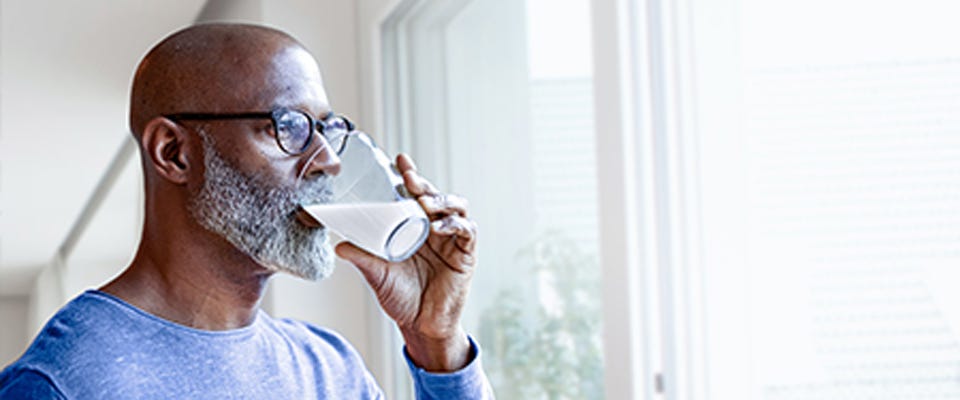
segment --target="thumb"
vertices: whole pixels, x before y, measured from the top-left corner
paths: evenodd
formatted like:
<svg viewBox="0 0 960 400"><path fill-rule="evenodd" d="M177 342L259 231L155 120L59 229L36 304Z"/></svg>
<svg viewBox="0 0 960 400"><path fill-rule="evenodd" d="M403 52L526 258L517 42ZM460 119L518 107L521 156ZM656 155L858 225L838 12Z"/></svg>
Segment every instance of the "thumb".
<svg viewBox="0 0 960 400"><path fill-rule="evenodd" d="M335 249L336 254L342 258L350 262L360 271L371 286L375 289L382 281L386 268L385 261L349 242L344 241L337 245Z"/></svg>

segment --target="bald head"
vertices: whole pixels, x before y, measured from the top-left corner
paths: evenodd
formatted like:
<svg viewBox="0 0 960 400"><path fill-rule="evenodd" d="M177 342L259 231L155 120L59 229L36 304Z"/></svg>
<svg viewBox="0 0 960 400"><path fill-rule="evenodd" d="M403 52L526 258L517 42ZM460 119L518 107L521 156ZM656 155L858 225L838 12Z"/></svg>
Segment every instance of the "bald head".
<svg viewBox="0 0 960 400"><path fill-rule="evenodd" d="M284 32L261 26L241 24L204 24L186 28L171 35L152 48L141 62L134 77L131 94L130 127L133 133L139 137L148 121L155 117L167 114L194 112L212 113L260 110L271 106L272 98L281 88L270 88L277 80L277 75L285 73L278 65L278 57L286 53L302 53L298 58L310 58L309 63L316 70L315 64L301 44ZM319 80L319 71L308 71L306 80Z"/></svg>

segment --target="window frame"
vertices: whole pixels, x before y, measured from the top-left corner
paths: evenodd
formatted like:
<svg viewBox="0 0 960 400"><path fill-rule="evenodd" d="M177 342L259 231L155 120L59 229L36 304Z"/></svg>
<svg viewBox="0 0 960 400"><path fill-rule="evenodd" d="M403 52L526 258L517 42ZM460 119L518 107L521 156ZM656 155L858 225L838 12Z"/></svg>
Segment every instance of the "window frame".
<svg viewBox="0 0 960 400"><path fill-rule="evenodd" d="M707 399L702 265L700 259L697 171L697 140L694 122L692 57L691 0L590 0L592 30L600 249L603 296L604 387L608 398L653 399ZM433 111L428 123L445 126L445 83L442 32L444 22L472 0L362 0L358 5L364 104L365 123L384 133L376 138L390 148L409 152L441 174L433 178L438 184L449 186L447 171L448 140L444 137L414 138L411 101L427 101ZM394 356L402 343L389 321L375 308L369 317L386 335L371 334L372 348L384 350L378 360L372 360L389 397L399 398L410 391L405 365ZM415 43L439 49L432 55L412 57L408 51ZM412 70L431 71L431 80L419 79L416 88L410 85ZM436 158L425 158L426 154L442 155Z"/></svg>
<svg viewBox="0 0 960 400"><path fill-rule="evenodd" d="M593 13L594 75L601 224L601 258L604 286L604 337L606 372L605 390L619 397L638 399L707 399L705 312L700 235L698 161L693 57L692 0L592 0Z"/></svg>

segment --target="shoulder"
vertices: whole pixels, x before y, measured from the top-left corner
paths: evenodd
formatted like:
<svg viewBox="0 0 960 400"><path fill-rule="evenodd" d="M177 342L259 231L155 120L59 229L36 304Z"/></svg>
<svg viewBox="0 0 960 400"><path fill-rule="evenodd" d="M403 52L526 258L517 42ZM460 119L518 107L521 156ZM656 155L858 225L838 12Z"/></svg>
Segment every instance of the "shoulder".
<svg viewBox="0 0 960 400"><path fill-rule="evenodd" d="M43 372L37 370L26 368L20 368L12 366L0 373L0 398L13 400L18 399L65 399L65 397L51 378Z"/></svg>
<svg viewBox="0 0 960 400"><path fill-rule="evenodd" d="M13 371L31 371L55 379L67 370L76 370L105 357L111 357L122 344L121 338L128 337L129 323L126 319L122 307L113 303L109 298L92 291L88 291L75 298L59 310L45 325L37 335L22 357L9 367Z"/></svg>

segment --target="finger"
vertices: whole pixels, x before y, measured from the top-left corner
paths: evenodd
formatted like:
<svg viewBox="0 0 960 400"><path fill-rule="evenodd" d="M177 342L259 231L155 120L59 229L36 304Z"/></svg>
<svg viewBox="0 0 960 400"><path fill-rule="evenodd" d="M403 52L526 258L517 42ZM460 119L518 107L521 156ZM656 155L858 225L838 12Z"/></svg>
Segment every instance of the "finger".
<svg viewBox="0 0 960 400"><path fill-rule="evenodd" d="M446 265L458 272L464 273L469 272L470 268L476 265L474 252L468 252L463 249L464 244L460 243L463 239L456 236L444 236L432 235L429 240L431 249L434 249L434 256L442 260L442 265Z"/></svg>
<svg viewBox="0 0 960 400"><path fill-rule="evenodd" d="M402 174L407 191L416 198L423 195L434 195L440 193L433 184L418 174L417 170L407 169Z"/></svg>
<svg viewBox="0 0 960 400"><path fill-rule="evenodd" d="M477 224L473 221L457 215L450 215L431 223L431 232L439 236L454 237L457 248L460 252L471 254L475 251L477 231Z"/></svg>
<svg viewBox="0 0 960 400"><path fill-rule="evenodd" d="M475 252L476 242L475 226L472 222L468 224L461 221L454 221L457 217L451 216L445 226L442 220L431 225L436 228L438 233L432 234L429 239L431 248L436 249L437 256L445 260L450 267L459 272L467 272L476 265L476 256Z"/></svg>
<svg viewBox="0 0 960 400"><path fill-rule="evenodd" d="M349 242L344 241L337 245L335 249L336 254L342 258L352 263L362 274L374 290L378 290L382 284L386 268L385 261L377 257Z"/></svg>
<svg viewBox="0 0 960 400"><path fill-rule="evenodd" d="M433 195L435 196L426 195L418 197L417 199L421 206L430 218L434 220L450 215L458 215L462 217L466 217L468 212L469 204L465 198L456 195L448 194Z"/></svg>
<svg viewBox="0 0 960 400"><path fill-rule="evenodd" d="M417 170L416 166L414 162L410 156L404 153L397 154L396 162L397 168L401 174L408 170L416 171Z"/></svg>
<svg viewBox="0 0 960 400"><path fill-rule="evenodd" d="M396 168L403 178L408 192L414 196L438 193L437 189L417 172L417 168L411 157L406 154L402 153L397 155L396 162Z"/></svg>

